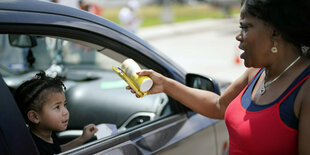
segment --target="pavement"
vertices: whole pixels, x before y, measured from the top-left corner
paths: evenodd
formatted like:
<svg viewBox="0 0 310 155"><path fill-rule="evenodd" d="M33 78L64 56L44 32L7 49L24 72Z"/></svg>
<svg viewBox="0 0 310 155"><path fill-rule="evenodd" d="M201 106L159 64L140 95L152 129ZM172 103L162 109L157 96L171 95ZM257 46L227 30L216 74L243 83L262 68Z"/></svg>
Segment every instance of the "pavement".
<svg viewBox="0 0 310 155"><path fill-rule="evenodd" d="M234 23L238 22L239 18L237 17L232 17L234 18L220 19L211 20L209 19L204 19L186 22L176 23L165 24L157 26L150 27L144 28L140 28L137 33L138 36L144 39L149 41L151 40L158 39L166 37L170 37L176 35L180 35L188 33L192 33L209 30L214 30L220 25L228 23Z"/></svg>

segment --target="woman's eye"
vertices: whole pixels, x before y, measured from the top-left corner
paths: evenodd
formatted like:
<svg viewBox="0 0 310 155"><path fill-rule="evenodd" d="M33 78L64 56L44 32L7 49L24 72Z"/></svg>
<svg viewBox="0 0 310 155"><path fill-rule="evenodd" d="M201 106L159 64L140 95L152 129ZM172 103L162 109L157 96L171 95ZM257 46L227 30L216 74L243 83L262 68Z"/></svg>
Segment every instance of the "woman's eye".
<svg viewBox="0 0 310 155"><path fill-rule="evenodd" d="M239 26L242 31L245 30L249 29L248 28L248 26L242 25Z"/></svg>
<svg viewBox="0 0 310 155"><path fill-rule="evenodd" d="M242 29L247 29L247 26L240 25L239 27Z"/></svg>

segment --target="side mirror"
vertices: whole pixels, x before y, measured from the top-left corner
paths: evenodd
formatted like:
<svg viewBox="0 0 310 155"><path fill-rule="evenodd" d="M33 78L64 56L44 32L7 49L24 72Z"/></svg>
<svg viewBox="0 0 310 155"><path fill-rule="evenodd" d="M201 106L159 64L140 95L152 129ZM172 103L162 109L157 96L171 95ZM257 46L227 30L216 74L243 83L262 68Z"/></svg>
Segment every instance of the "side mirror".
<svg viewBox="0 0 310 155"><path fill-rule="evenodd" d="M211 91L219 95L220 95L220 88L218 84L215 80L210 77L200 75L196 74L194 74L190 73L186 75L186 85L190 87L199 89Z"/></svg>
<svg viewBox="0 0 310 155"><path fill-rule="evenodd" d="M11 46L15 47L26 48L31 48L36 46L37 44L35 37L28 35L11 34L7 35L9 36L9 41Z"/></svg>

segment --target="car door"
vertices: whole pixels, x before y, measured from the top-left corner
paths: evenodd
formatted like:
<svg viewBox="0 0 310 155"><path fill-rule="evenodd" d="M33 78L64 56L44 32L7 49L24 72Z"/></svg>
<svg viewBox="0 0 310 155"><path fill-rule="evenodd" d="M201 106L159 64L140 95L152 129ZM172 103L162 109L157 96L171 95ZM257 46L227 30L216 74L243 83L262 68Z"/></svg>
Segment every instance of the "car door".
<svg viewBox="0 0 310 155"><path fill-rule="evenodd" d="M90 142L81 147L62 153L65 154L91 154L95 153L108 154L115 151L119 151L131 154L142 154L171 152L171 149L180 151L180 149L191 150L186 148L196 149L208 146L209 150L216 151L213 121L203 116L190 112L171 98L164 94L149 95L142 98L137 98L132 94L124 89L126 85L118 75L105 67L120 66L120 63L109 59L110 58L120 59L125 57L116 53L110 49L104 49L99 52L90 49L97 47L87 46L83 46L82 40L73 42L69 39L61 38L63 39L55 38L51 41L51 36L32 34L23 35L15 34L2 34L4 39L13 36L24 39L26 35L32 38L27 40L36 40L35 47L30 46L24 49L25 43L22 43L23 49L18 52L22 52L30 48L34 56L35 62L30 70L23 68L23 72L18 74L8 75L4 77L6 83L12 92L13 92L21 82L34 76L36 67L43 69L51 76L56 75L65 79L66 90L67 106L70 112L70 119L68 129L58 133L59 140L64 143L81 136L83 127L89 123L95 123L96 125L109 124L115 125L116 132L101 138L97 136ZM196 138L189 141L191 143L182 143L186 147L175 147L175 143L200 131L204 130L199 137L204 136L206 145L197 145L201 142L195 142ZM54 59L50 58L42 58L43 55L47 56L50 54L41 54L52 51L42 49L51 47L47 42L57 42L62 44L60 45L54 44L56 54L50 53L51 57L57 58L57 52L62 51L62 64L54 63ZM101 58L98 66L90 65L89 55L97 54L94 59ZM14 42L21 43L22 41L13 40L10 48L19 48ZM12 67L13 61L7 65L7 70L13 71L17 69ZM50 60L52 61L42 61L46 63L37 65L39 59ZM88 49L83 54L73 47L77 47L83 50ZM25 62L21 66L26 66L30 62ZM11 51L8 46L4 51ZM96 69L102 64L103 69ZM59 46L63 46L60 51ZM140 67L145 65L140 63ZM59 72L56 68L61 68ZM18 55L16 53L10 56ZM46 68L42 68L42 66L47 66ZM87 61L86 65L83 61ZM8 60L4 57L3 60ZM104 55L105 57L99 56Z"/></svg>
<svg viewBox="0 0 310 155"><path fill-rule="evenodd" d="M186 85L186 73L163 54L159 52L144 41L114 24L99 17L71 8L43 2L36 2L36 8L32 7L22 1L8 4L0 3L1 16L0 32L2 36L23 35L36 39L36 46L25 48L14 44L13 49L21 49L22 52L31 50L40 64L33 63L34 68L50 71L51 75L66 76L65 85L69 88L66 92L70 114L70 118L68 130L57 134L65 142L81 134L83 125L87 123L104 124L111 124L117 129L115 133L99 138L95 137L89 142L81 146L62 153L63 154L163 154L189 153L203 154L207 151L211 154L219 154L216 133L218 121L196 114L165 94L150 95L139 99L124 89L126 84L110 69L112 65L118 66L127 58L133 58L143 69L152 69ZM12 91L24 80L34 75L35 71L28 71L24 68L26 74L14 74L3 79ZM218 85L210 78L204 77L211 87L203 88L219 93ZM12 65L7 66L11 70ZM75 48L79 47L80 52ZM29 141L32 139L26 136ZM89 56L84 54L94 54ZM23 62L28 65L28 61ZM199 83L196 87L200 87Z"/></svg>

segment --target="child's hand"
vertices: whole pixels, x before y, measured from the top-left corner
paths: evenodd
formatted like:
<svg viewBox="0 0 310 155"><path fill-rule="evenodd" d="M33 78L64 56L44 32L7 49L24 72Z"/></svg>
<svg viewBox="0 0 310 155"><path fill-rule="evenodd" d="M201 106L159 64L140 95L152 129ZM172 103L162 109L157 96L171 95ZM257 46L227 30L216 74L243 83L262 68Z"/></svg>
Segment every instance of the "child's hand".
<svg viewBox="0 0 310 155"><path fill-rule="evenodd" d="M88 141L98 130L94 124L89 124L85 126L84 125L83 133L81 137L81 140L82 138L84 142Z"/></svg>
<svg viewBox="0 0 310 155"><path fill-rule="evenodd" d="M90 140L91 137L96 133L98 129L96 128L94 124L90 124L86 126L84 126L83 133L80 137L73 140L65 144L61 145L62 152L63 151L65 151L81 145L85 143L86 141Z"/></svg>

